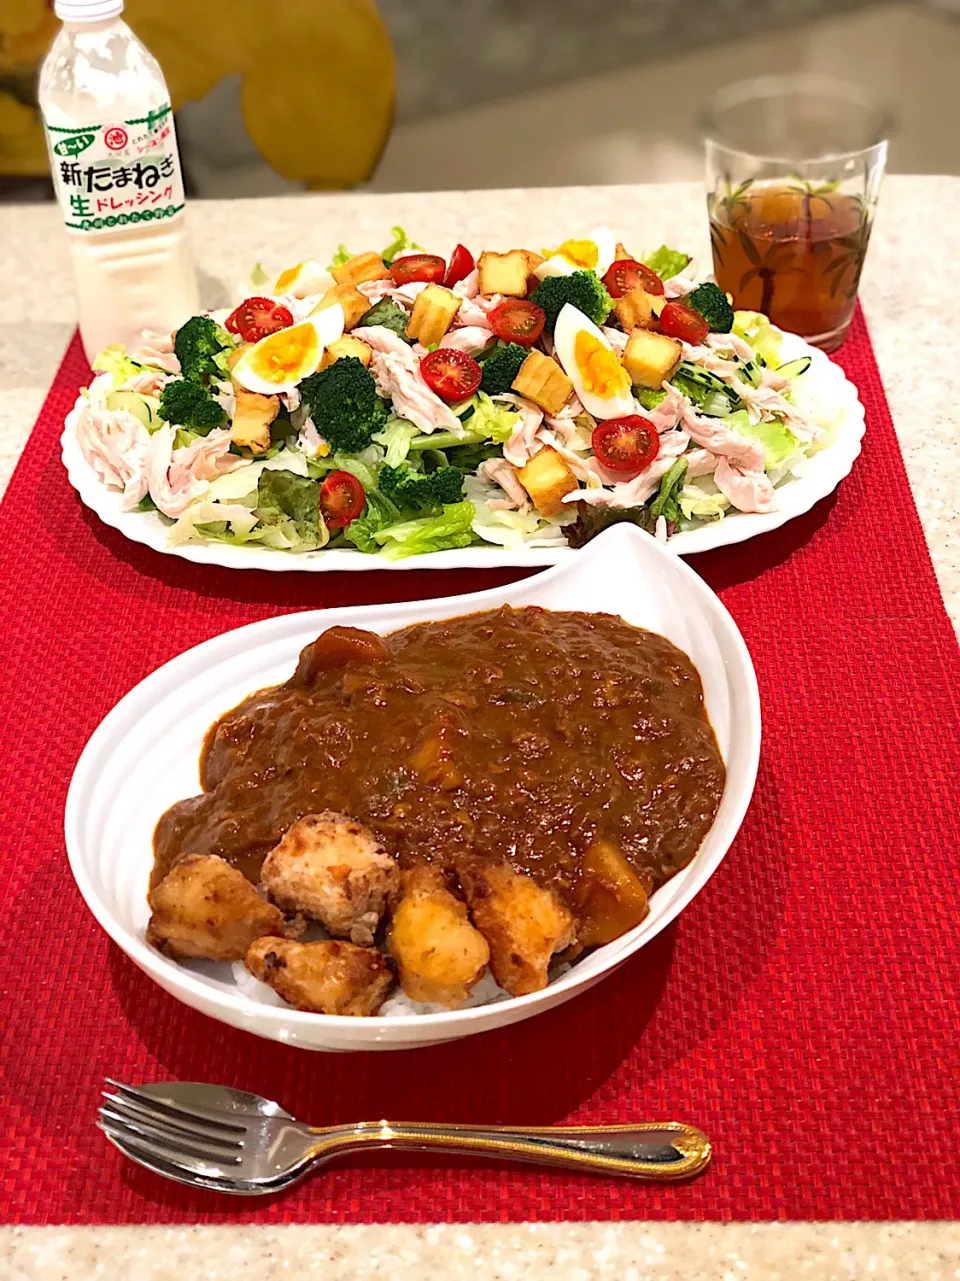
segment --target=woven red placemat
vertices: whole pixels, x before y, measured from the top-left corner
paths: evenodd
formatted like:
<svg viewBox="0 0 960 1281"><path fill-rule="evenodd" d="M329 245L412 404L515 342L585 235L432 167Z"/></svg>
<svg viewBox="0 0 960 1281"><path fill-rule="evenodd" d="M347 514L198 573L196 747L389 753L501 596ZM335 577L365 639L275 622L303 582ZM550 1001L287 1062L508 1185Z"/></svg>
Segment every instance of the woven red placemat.
<svg viewBox="0 0 960 1281"><path fill-rule="evenodd" d="M0 511L0 555L5 615L0 867L3 1094L0 1217L22 1223L382 1221L663 1218L756 1219L949 1218L960 1214L960 1175L951 1149L960 1124L957 852L960 847L960 659L928 558L865 327L859 318L839 360L860 388L869 421L864 453L838 495L776 533L699 559L695 567L722 593L754 655L764 704L765 738L756 794L742 832L718 873L676 925L591 993L524 1024L445 1047L392 1054L320 1055L287 1048L226 1028L179 1005L138 972L98 929L71 881L62 840L62 808L71 770L88 735L114 702L157 665L214 633L288 609L467 591L507 579L507 574L278 574L208 570L129 544L82 509L58 461L60 424L87 372L77 342L72 343ZM126 1080L207 1079L258 1091L314 1123L381 1117L534 1124L676 1118L702 1125L716 1145L715 1164L692 1185L664 1187L515 1168L388 1157L332 1168L282 1198L253 1202L188 1192L124 1161L93 1126L98 1092L106 1073Z"/></svg>

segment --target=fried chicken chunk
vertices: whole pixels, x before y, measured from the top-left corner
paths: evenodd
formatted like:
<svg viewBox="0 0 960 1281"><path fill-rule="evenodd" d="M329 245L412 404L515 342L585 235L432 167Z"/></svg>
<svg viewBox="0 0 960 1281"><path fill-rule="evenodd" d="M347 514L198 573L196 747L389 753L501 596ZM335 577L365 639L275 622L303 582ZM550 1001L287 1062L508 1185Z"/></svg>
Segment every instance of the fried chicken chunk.
<svg viewBox="0 0 960 1281"><path fill-rule="evenodd" d="M503 864L489 865L469 858L458 865L458 874L474 923L489 945L491 970L498 984L514 997L540 990L546 986L549 963L553 954L566 948L575 940L575 924L572 915L551 890L541 887L531 878Z"/></svg>
<svg viewBox="0 0 960 1281"><path fill-rule="evenodd" d="M275 990L285 1001L300 1010L330 1015L369 1016L380 1007L393 981L393 976L388 962L377 950L342 941L330 940L302 943L273 938L261 938L252 944L246 954L245 963L252 974Z"/></svg>
<svg viewBox="0 0 960 1281"><path fill-rule="evenodd" d="M471 925L465 904L449 891L440 870L421 865L404 873L400 898L393 912L388 935L388 949L397 963L401 987L407 996L416 1001L433 1002L454 1008L464 1003L488 963L490 952L484 937Z"/></svg>
<svg viewBox="0 0 960 1281"><path fill-rule="evenodd" d="M217 856L188 854L177 861L161 882L150 891L148 900L152 913L146 932L147 942L167 955L229 961L242 959L251 943L264 935L283 935L286 929L283 915L277 907L265 900L239 870Z"/></svg>
<svg viewBox="0 0 960 1281"><path fill-rule="evenodd" d="M371 944L389 895L397 888L400 872L393 858L382 850L373 834L364 826L344 814L326 811L303 817L289 828L280 843L267 855L261 870L261 887L280 908L301 913L320 921L333 936L347 938L359 945Z"/></svg>

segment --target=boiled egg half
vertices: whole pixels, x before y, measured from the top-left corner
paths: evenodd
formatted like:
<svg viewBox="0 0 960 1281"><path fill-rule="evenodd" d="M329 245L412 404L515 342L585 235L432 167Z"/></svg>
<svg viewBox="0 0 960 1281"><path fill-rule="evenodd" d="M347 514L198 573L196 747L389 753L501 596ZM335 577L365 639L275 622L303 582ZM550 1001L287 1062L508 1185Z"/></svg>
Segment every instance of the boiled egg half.
<svg viewBox="0 0 960 1281"><path fill-rule="evenodd" d="M568 303L559 311L554 332L555 354L570 379L583 406L594 417L602 420L626 416L636 412L631 380L614 349L598 327L580 311Z"/></svg>
<svg viewBox="0 0 960 1281"><path fill-rule="evenodd" d="M321 362L325 348L342 336L344 325L344 313L341 305L336 303L298 323L270 334L248 348L233 367L232 375L245 389L265 395L291 391L301 380L316 371Z"/></svg>
<svg viewBox="0 0 960 1281"><path fill-rule="evenodd" d="M329 271L316 261L307 259L282 272L278 277L273 290L274 295L289 295L296 298L303 298L323 293L335 283Z"/></svg>
<svg viewBox="0 0 960 1281"><path fill-rule="evenodd" d="M536 267L533 274L541 280L549 276L569 275L578 270L592 270L602 277L614 260L616 253L616 245L614 235L608 227L602 226L595 229L587 238L567 240L553 251L544 251L545 261Z"/></svg>

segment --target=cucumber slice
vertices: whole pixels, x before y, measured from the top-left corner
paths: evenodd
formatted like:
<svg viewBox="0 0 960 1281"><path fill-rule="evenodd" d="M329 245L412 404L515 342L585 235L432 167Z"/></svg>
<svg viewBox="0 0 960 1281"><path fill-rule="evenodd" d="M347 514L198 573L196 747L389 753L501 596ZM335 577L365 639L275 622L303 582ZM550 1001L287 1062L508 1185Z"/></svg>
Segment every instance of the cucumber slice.
<svg viewBox="0 0 960 1281"><path fill-rule="evenodd" d="M109 393L106 398L106 408L113 410L124 410L132 414L152 433L162 424L158 414L160 400L153 397L145 396L131 390L116 390Z"/></svg>
<svg viewBox="0 0 960 1281"><path fill-rule="evenodd" d="M794 380L808 370L812 362L812 357L802 357L779 366L776 371L778 375Z"/></svg>

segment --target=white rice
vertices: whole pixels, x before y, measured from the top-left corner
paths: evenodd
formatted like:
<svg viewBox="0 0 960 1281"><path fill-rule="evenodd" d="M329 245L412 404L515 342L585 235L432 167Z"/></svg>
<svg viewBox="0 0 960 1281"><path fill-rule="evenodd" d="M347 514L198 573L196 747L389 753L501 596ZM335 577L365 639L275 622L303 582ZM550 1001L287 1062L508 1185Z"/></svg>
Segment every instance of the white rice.
<svg viewBox="0 0 960 1281"><path fill-rule="evenodd" d="M291 1008L274 990L253 976L242 961L235 961L230 964L231 975L238 994L255 1003L286 1009ZM377 1016L391 1019L427 1016L438 1013L448 1013L450 1008L437 1003L414 1001L397 988L380 1007ZM509 999L509 994L498 986L488 969L473 989L468 999L459 1009L468 1009ZM554 967L550 974L550 982L554 981L571 968L567 963Z"/></svg>

